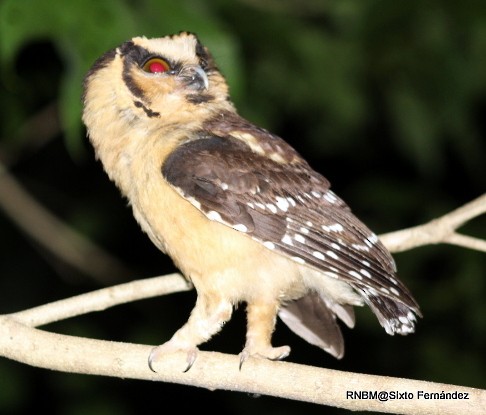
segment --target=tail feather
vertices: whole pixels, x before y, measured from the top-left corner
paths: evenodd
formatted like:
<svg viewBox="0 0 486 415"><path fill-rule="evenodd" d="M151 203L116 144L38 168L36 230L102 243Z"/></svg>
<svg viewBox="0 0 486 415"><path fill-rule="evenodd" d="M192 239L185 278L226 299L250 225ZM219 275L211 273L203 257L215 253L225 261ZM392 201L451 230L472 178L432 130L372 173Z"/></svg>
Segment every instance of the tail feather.
<svg viewBox="0 0 486 415"><path fill-rule="evenodd" d="M371 293L367 290L363 290L363 296L366 302L370 307L387 333L390 335L396 334L405 335L415 332L416 315L417 316L421 317L421 314L417 307L412 307L387 296Z"/></svg>
<svg viewBox="0 0 486 415"><path fill-rule="evenodd" d="M317 293L311 293L301 298L285 305L280 309L278 314L282 321L295 333L311 344L319 347L340 360L344 355L344 340L339 326L336 321L336 315L349 327L354 327L354 312L351 306L342 306L336 303L331 303L322 299Z"/></svg>

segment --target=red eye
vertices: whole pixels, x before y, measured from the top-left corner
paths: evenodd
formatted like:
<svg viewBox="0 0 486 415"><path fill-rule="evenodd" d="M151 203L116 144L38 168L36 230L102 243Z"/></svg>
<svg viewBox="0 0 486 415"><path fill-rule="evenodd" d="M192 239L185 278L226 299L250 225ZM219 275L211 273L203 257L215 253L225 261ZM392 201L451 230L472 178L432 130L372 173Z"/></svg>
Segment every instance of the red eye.
<svg viewBox="0 0 486 415"><path fill-rule="evenodd" d="M143 70L146 72L151 73L161 73L166 71L170 68L168 63L165 61L159 58L152 58L147 61L143 66Z"/></svg>

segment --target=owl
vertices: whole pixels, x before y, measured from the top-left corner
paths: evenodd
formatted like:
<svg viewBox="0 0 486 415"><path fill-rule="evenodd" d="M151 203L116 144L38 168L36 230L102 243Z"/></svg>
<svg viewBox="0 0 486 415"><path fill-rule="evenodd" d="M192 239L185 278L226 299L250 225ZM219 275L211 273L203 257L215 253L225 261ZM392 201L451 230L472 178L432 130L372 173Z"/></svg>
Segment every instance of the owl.
<svg viewBox="0 0 486 415"><path fill-rule="evenodd" d="M187 370L194 364L199 346L216 334L231 317L234 307L241 303L246 304L247 323L246 342L240 357L240 365L250 357L283 359L291 352L288 345L274 347L271 342L277 315L293 332L339 359L344 355L344 343L338 320L351 329L355 323L353 306L368 305L389 335L414 332L419 307L407 288L397 277L394 260L376 235L354 215L346 203L330 189L329 181L311 167L299 153L281 138L241 117L230 99L228 86L209 51L193 33L184 33L153 39L136 37L107 52L97 60L87 74L84 82L83 119L96 154L108 175L127 199L140 226L159 250L168 255L197 291L196 304L187 321L169 340L153 349L148 359L151 370L164 355L181 351L187 356Z"/></svg>

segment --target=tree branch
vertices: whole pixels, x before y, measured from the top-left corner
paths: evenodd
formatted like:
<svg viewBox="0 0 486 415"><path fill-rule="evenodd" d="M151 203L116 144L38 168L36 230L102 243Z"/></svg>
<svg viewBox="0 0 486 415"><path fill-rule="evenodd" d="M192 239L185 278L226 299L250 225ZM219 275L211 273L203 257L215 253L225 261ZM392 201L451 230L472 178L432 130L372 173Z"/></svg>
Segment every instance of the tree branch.
<svg viewBox="0 0 486 415"><path fill-rule="evenodd" d="M173 274L166 277L159 277L137 281L105 289L38 307L18 313L0 316L0 354L8 358L37 367L67 372L177 383L207 388L211 390L219 389L262 394L355 410L371 410L379 412L410 414L457 414L465 411L469 414L482 414L486 408L486 391L467 387L338 371L283 362L275 362L252 358L238 371L239 357L212 352L199 352L198 359L190 371L184 373L186 355L182 353L169 354L156 364L157 374L149 370L147 360L151 347L147 346L82 338L46 332L28 326L44 324L89 312L103 310L111 306L147 297L188 290L189 286L179 274ZM396 391L409 394L410 399L392 399L383 402L377 399L350 399L346 393L357 391ZM469 399L425 399L426 393L461 393Z"/></svg>
<svg viewBox="0 0 486 415"><path fill-rule="evenodd" d="M437 219L435 219L425 224L386 234L380 235L380 239L385 246L392 252L399 252L411 249L417 247L430 244L445 243L453 244L486 252L486 241L471 237L464 236L456 232L456 229L468 221L482 214L486 213L486 194L483 195L459 208Z"/></svg>
<svg viewBox="0 0 486 415"><path fill-rule="evenodd" d="M127 303L138 300L155 297L177 292L187 291L192 289L192 285L179 274L175 273L169 275L137 280L131 282L102 289L92 292L61 300L26 310L8 315L11 318L30 327L36 327L73 317L96 311L101 311L114 306Z"/></svg>
<svg viewBox="0 0 486 415"><path fill-rule="evenodd" d="M344 372L283 362L274 362L252 358L238 371L239 358L235 356L209 352L200 352L196 364L186 373L181 372L185 367L185 355L180 353L168 355L155 365L158 373L150 372L147 363L150 346L103 341L56 334L33 328L42 325L136 300L190 289L190 285L178 274L135 281L37 307L16 313L0 316L0 355L29 365L67 372L179 383L212 389L222 389L262 394L355 410L408 414L486 414L486 391L467 387L420 381ZM442 217L424 225L384 235L381 238L389 249L395 252L430 243L444 242L482 249L477 239L457 234L455 230L468 220L486 211L486 194L472 202ZM408 399L390 399L382 402L378 399L351 399L347 393L359 391L408 393ZM467 399L439 399L447 393L469 398ZM427 398L428 394L438 394L436 399Z"/></svg>

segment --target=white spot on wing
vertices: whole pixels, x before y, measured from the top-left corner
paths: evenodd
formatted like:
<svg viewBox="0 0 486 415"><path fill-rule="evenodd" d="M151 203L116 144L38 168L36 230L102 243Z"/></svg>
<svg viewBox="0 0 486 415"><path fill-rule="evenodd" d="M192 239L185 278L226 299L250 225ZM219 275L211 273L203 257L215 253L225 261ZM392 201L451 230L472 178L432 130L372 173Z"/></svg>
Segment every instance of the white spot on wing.
<svg viewBox="0 0 486 415"><path fill-rule="evenodd" d="M209 211L207 214L208 219L216 221L222 221L221 215L218 212L214 211Z"/></svg>
<svg viewBox="0 0 486 415"><path fill-rule="evenodd" d="M371 274L366 270L365 269L361 269L360 272L362 274L368 278L372 278Z"/></svg>
<svg viewBox="0 0 486 415"><path fill-rule="evenodd" d="M354 277L360 280L364 279L363 278L359 273L353 270L354 271L349 271L349 274Z"/></svg>
<svg viewBox="0 0 486 415"><path fill-rule="evenodd" d="M278 211L276 206L272 204L268 203L267 205L266 203L266 207L273 213L277 213L277 211Z"/></svg>
<svg viewBox="0 0 486 415"><path fill-rule="evenodd" d="M310 221L306 221L305 224L309 227L313 227L313 223Z"/></svg>
<svg viewBox="0 0 486 415"><path fill-rule="evenodd" d="M293 198L291 197L287 197L287 200L294 208L297 204Z"/></svg>
<svg viewBox="0 0 486 415"><path fill-rule="evenodd" d="M229 187L227 183L221 183L221 187L223 190L227 190Z"/></svg>
<svg viewBox="0 0 486 415"><path fill-rule="evenodd" d="M194 199L188 199L191 203L192 205L196 207L196 208L201 210L201 203L198 201Z"/></svg>
<svg viewBox="0 0 486 415"><path fill-rule="evenodd" d="M302 233L307 235L308 233L309 235L309 229L305 228L306 227L302 227L300 228L300 232L302 232Z"/></svg>
<svg viewBox="0 0 486 415"><path fill-rule="evenodd" d="M401 294L399 292L396 288L392 287L391 287L390 290L392 293L398 296Z"/></svg>
<svg viewBox="0 0 486 415"><path fill-rule="evenodd" d="M276 203L277 207L281 209L282 211L286 212L290 206L288 201L284 198L277 196L276 198L277 202Z"/></svg>
<svg viewBox="0 0 486 415"><path fill-rule="evenodd" d="M303 237L303 236L299 234L295 234L294 238L297 242L304 243L305 243L305 237Z"/></svg>
<svg viewBox="0 0 486 415"><path fill-rule="evenodd" d="M333 272L325 272L326 275L332 278L339 279L339 275L337 273Z"/></svg>
<svg viewBox="0 0 486 415"><path fill-rule="evenodd" d="M320 252L319 251L315 251L311 254L315 257L320 260L325 260L325 256Z"/></svg>
<svg viewBox="0 0 486 415"><path fill-rule="evenodd" d="M232 225L233 229L234 229L241 232L247 232L248 230L247 226L246 226L243 224Z"/></svg>
<svg viewBox="0 0 486 415"><path fill-rule="evenodd" d="M335 203L337 201L337 197L335 195L332 191L327 191L322 197L330 203Z"/></svg>
<svg viewBox="0 0 486 415"><path fill-rule="evenodd" d="M367 239L373 244L374 244L378 242L378 238L376 234L372 233L370 237Z"/></svg>
<svg viewBox="0 0 486 415"><path fill-rule="evenodd" d="M337 244L337 243L333 243L332 242L331 247L337 250L340 250L341 249L340 245Z"/></svg>
<svg viewBox="0 0 486 415"><path fill-rule="evenodd" d="M342 232L344 229L342 225L338 223L334 223L336 224L331 225L328 227L330 231L337 232Z"/></svg>
<svg viewBox="0 0 486 415"><path fill-rule="evenodd" d="M320 193L316 191L312 191L311 193L314 197L319 198L321 197L321 194Z"/></svg>
<svg viewBox="0 0 486 415"><path fill-rule="evenodd" d="M352 244L351 247L359 251L368 251L370 250L368 246L361 244Z"/></svg>
<svg viewBox="0 0 486 415"><path fill-rule="evenodd" d="M326 252L328 256L336 260L338 259L338 255L332 251L329 250Z"/></svg>
<svg viewBox="0 0 486 415"><path fill-rule="evenodd" d="M300 264L305 264L305 260L299 257L294 257L296 256L292 257L291 258L291 259Z"/></svg>
<svg viewBox="0 0 486 415"><path fill-rule="evenodd" d="M269 241L265 241L263 244L265 247L272 250L275 249L275 244L273 242Z"/></svg>
<svg viewBox="0 0 486 415"><path fill-rule="evenodd" d="M289 245L293 246L293 242L291 237L287 234L286 233L282 239L282 242Z"/></svg>

